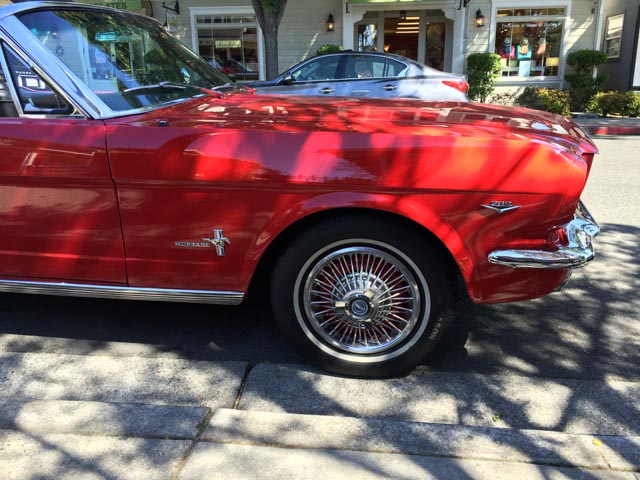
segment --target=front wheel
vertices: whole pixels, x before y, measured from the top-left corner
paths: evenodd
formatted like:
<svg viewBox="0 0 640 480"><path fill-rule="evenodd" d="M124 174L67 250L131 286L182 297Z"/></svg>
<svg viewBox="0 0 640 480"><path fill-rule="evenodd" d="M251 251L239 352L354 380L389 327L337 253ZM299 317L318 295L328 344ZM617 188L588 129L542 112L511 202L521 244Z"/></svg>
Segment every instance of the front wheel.
<svg viewBox="0 0 640 480"><path fill-rule="evenodd" d="M326 370L347 375L371 377L385 377L403 374L414 368L430 353L442 338L451 320L451 313L453 276L430 245L426 237L420 240L415 230L396 224L386 225L379 220L359 217L326 221L298 236L276 265L272 280L272 300L276 321L284 334L302 354Z"/></svg>

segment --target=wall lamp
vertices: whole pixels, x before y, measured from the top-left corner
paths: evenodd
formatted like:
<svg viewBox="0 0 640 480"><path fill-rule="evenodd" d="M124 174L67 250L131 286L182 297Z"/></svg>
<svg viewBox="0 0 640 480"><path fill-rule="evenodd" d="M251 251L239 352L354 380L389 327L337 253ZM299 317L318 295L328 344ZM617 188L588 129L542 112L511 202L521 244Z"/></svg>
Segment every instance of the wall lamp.
<svg viewBox="0 0 640 480"><path fill-rule="evenodd" d="M479 27L484 27L485 23L485 18L480 9L478 9L476 13L475 21L476 27L481 28Z"/></svg>
<svg viewBox="0 0 640 480"><path fill-rule="evenodd" d="M335 23L334 18L332 14L329 14L329 15L326 22L326 31L331 32L335 31Z"/></svg>
<svg viewBox="0 0 640 480"><path fill-rule="evenodd" d="M165 5L165 2L162 3L162 8L173 12L177 15L179 15L180 11L179 0L175 0L175 2L173 2L173 7Z"/></svg>

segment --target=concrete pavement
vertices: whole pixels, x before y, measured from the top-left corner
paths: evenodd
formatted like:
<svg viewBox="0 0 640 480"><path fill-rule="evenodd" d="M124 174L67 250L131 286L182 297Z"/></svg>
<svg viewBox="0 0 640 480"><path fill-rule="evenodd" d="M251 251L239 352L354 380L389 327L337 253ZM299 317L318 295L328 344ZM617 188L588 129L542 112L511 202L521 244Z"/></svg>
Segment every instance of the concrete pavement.
<svg viewBox="0 0 640 480"><path fill-rule="evenodd" d="M559 379L471 373L443 373L420 369L405 378L389 380L362 380L330 376L301 365L248 364L244 362L210 362L155 358L83 356L45 353L13 353L0 355L0 479L130 479L363 478L513 478L640 479L640 381Z"/></svg>

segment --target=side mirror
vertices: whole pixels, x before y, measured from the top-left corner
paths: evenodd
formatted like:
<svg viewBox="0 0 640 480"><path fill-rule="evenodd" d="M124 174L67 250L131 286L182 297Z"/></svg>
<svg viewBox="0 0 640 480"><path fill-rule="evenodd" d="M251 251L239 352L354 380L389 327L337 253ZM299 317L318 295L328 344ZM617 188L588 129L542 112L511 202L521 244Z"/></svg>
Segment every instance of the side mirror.
<svg viewBox="0 0 640 480"><path fill-rule="evenodd" d="M285 85L289 85L293 83L294 81L294 80L291 74L286 74L288 75L284 76L281 82L281 83Z"/></svg>
<svg viewBox="0 0 640 480"><path fill-rule="evenodd" d="M52 113L53 109L47 108L41 108L36 106L31 103L28 103L24 105L23 109L24 113L31 114L41 114Z"/></svg>
<svg viewBox="0 0 640 480"><path fill-rule="evenodd" d="M68 114L67 109L53 108L48 108L38 107L28 103L23 108L24 114L40 114L44 115L49 114Z"/></svg>

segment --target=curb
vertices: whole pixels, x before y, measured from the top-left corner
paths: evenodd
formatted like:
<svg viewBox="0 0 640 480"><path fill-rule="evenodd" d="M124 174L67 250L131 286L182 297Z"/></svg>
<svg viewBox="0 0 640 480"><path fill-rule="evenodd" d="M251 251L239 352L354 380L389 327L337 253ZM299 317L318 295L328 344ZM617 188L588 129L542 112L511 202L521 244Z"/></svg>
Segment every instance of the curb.
<svg viewBox="0 0 640 480"><path fill-rule="evenodd" d="M530 480L568 479L575 480L638 480L638 476L633 472L581 469L544 466L530 464L409 455L348 451L301 449L283 449L278 447L228 444L200 443L184 469L179 473L178 480L245 480L249 478L255 480L270 480L282 478L305 480L347 478L353 480L406 479L435 480L448 479L499 480L525 479Z"/></svg>
<svg viewBox="0 0 640 480"><path fill-rule="evenodd" d="M640 126L617 126L595 125L584 125L579 125L585 132L591 136L616 135L640 135Z"/></svg>
<svg viewBox="0 0 640 480"><path fill-rule="evenodd" d="M571 118L578 126L588 134L593 136L600 135L640 135L640 119L636 118L623 118L601 117L585 114L572 114Z"/></svg>
<svg viewBox="0 0 640 480"><path fill-rule="evenodd" d="M211 443L298 449L343 451L411 455L467 460L512 462L559 467L635 472L640 471L640 436L573 434L557 431L453 425L365 418L343 417L219 409L213 415L201 441Z"/></svg>

